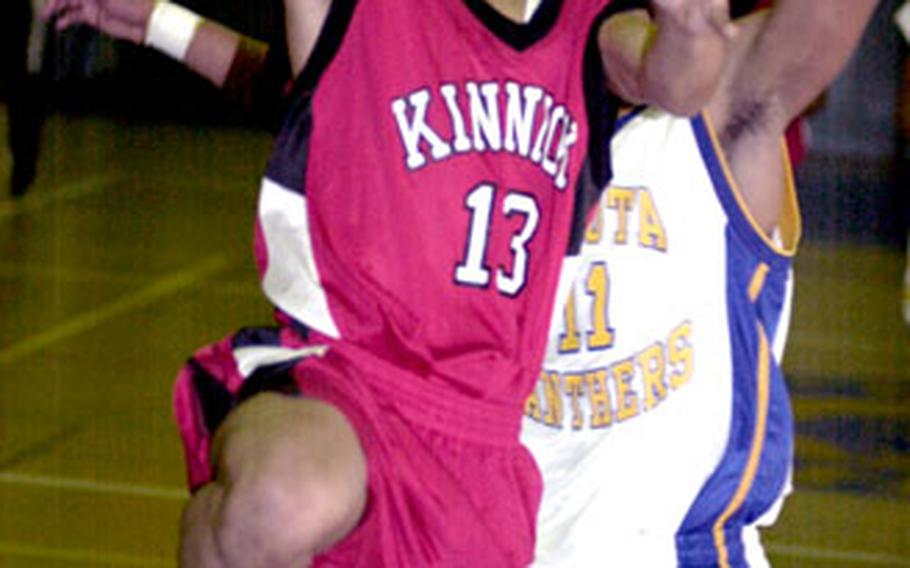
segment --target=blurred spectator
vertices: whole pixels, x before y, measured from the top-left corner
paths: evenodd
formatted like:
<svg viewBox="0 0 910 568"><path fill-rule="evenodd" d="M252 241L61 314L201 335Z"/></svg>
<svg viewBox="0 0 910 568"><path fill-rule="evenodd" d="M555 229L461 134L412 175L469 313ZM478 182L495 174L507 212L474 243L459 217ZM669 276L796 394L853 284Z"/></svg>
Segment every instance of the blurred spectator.
<svg viewBox="0 0 910 568"><path fill-rule="evenodd" d="M33 7L30 0L1 0L0 5L0 74L5 85L5 95L8 119L8 138L13 164L9 182L11 195L15 197L23 196L34 180L44 113L44 98L38 75L41 59L40 49L43 42L43 28L36 24L33 34ZM34 41L30 50L30 36Z"/></svg>
<svg viewBox="0 0 910 568"><path fill-rule="evenodd" d="M901 145L901 153L899 157L903 163L910 159L906 153L910 142L910 58L905 58L899 103L897 108ZM908 231L907 244L907 257L904 276L903 299L903 315L906 322L910 325L910 231ZM910 0L905 0L895 14L895 22L906 40L910 43ZM910 216L910 212L904 211L906 222Z"/></svg>

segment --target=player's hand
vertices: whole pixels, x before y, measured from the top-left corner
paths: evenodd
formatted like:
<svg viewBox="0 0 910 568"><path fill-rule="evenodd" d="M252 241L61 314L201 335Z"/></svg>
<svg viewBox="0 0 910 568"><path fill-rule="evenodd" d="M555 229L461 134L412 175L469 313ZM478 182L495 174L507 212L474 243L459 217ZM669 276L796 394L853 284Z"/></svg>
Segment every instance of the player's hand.
<svg viewBox="0 0 910 568"><path fill-rule="evenodd" d="M89 25L115 38L128 40L138 44L144 40L148 21L155 4L155 0L47 0L40 12L41 18L46 21L55 18L55 27L59 30L65 29L78 25Z"/></svg>
<svg viewBox="0 0 910 568"><path fill-rule="evenodd" d="M730 20L729 5L729 0L652 0L656 18L660 26L671 26L680 31L697 36L716 35L729 40L734 35L736 28Z"/></svg>

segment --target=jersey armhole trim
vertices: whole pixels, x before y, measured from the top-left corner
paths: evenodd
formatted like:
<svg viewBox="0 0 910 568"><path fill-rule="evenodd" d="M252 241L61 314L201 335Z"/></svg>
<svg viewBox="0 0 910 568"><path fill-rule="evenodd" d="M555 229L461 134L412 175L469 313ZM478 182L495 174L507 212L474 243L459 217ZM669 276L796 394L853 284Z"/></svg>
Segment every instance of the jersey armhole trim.
<svg viewBox="0 0 910 568"><path fill-rule="evenodd" d="M741 218L750 228L753 235L758 238L765 247L775 254L789 259L795 255L801 235L801 224L799 208L792 168L785 142L781 138L781 157L784 167L785 185L784 202L778 229L780 236L780 242L768 235L761 227L749 210L720 145L710 117L706 110L692 118L692 125L698 144L722 202L729 215Z"/></svg>
<svg viewBox="0 0 910 568"><path fill-rule="evenodd" d="M782 137L780 141L781 157L784 164L784 171L786 187L783 206L779 228L783 248L795 252L801 240L802 228L801 215L792 163L786 140Z"/></svg>

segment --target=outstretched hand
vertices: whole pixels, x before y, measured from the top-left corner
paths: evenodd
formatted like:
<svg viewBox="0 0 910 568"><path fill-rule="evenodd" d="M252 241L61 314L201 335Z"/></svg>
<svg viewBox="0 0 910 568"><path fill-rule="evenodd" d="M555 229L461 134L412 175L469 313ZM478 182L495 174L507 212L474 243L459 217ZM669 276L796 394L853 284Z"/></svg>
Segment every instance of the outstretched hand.
<svg viewBox="0 0 910 568"><path fill-rule="evenodd" d="M681 31L700 36L709 35L717 35L725 39L733 38L736 28L731 22L729 8L729 0L652 0L658 22L664 25L669 24Z"/></svg>
<svg viewBox="0 0 910 568"><path fill-rule="evenodd" d="M97 29L115 38L128 40L138 44L143 42L149 18L155 5L155 0L47 0L40 12L41 18L46 21L55 18L55 28L60 30L79 25L86 25Z"/></svg>

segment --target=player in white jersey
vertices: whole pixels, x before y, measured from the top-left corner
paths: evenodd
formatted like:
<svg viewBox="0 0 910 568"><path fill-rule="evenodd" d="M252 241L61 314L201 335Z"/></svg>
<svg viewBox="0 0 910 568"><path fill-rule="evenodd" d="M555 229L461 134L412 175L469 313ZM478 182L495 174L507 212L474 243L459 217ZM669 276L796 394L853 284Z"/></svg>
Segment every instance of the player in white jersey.
<svg viewBox="0 0 910 568"><path fill-rule="evenodd" d="M788 123L835 77L854 47L876 3L872 0L835 0L819 12L816 0L778 0L773 10L742 20L722 86L702 113L688 120L647 107L629 115L613 141L614 177L587 232L582 257L565 309L554 314L547 360L534 395L528 401L522 437L538 461L544 476L544 498L539 517L536 565L576 567L767 566L756 527L772 522L790 485L793 437L788 395L779 365L786 337L791 291L791 261L799 238L800 222L792 178L781 138Z"/></svg>

